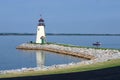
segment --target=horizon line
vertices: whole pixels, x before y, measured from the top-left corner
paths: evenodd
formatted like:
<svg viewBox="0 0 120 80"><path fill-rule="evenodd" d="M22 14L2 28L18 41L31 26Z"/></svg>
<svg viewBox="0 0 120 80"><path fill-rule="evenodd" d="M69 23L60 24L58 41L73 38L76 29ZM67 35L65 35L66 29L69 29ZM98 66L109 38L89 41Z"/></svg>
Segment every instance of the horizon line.
<svg viewBox="0 0 120 80"><path fill-rule="evenodd" d="M64 35L68 36L71 35L69 36L73 35L76 36L74 35L78 36L76 35L81 36L120 36L120 34L112 33L46 33L46 35L56 36L56 35L60 36L58 35ZM36 33L0 33L0 35L36 35Z"/></svg>

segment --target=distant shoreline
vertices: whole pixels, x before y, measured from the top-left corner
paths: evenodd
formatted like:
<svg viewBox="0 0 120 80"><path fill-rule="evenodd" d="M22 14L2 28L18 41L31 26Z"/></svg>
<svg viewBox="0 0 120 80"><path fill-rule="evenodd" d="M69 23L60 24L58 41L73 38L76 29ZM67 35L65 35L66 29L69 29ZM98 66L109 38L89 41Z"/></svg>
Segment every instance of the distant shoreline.
<svg viewBox="0 0 120 80"><path fill-rule="evenodd" d="M51 36L120 36L120 34L87 34L73 33L46 33L46 35ZM21 36L29 36L36 35L36 33L0 33L0 36L16 36L14 35Z"/></svg>

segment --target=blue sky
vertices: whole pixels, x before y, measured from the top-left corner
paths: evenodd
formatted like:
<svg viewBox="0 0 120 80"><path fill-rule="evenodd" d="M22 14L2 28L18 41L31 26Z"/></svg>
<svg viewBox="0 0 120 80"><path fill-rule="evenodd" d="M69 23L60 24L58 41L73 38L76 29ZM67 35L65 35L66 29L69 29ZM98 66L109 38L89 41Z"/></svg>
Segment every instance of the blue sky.
<svg viewBox="0 0 120 80"><path fill-rule="evenodd" d="M37 23L38 25L38 19L40 18L40 14L42 14L42 16L45 20L46 28L46 32L49 33L120 33L120 0L0 0L0 33L3 32L9 32L28 33L36 33Z"/></svg>

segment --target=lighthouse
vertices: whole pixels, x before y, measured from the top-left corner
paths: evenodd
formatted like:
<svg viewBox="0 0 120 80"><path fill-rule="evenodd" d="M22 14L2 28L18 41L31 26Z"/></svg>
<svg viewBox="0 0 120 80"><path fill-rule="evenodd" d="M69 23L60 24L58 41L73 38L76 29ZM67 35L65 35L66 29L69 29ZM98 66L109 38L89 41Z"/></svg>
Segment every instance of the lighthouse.
<svg viewBox="0 0 120 80"><path fill-rule="evenodd" d="M38 43L42 44L46 43L46 39L45 26L44 20L45 19L41 18L37 21L39 22L37 28L36 43Z"/></svg>

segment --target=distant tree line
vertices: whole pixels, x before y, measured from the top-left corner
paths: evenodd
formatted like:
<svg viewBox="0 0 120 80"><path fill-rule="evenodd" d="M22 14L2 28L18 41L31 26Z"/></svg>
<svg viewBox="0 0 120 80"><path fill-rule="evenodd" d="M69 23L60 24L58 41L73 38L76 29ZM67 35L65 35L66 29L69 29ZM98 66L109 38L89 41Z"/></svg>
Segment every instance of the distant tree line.
<svg viewBox="0 0 120 80"><path fill-rule="evenodd" d="M72 33L46 33L46 35L55 36L120 36L120 34L86 34ZM7 35L36 35L36 33L0 33L0 35L4 35L2 36Z"/></svg>

